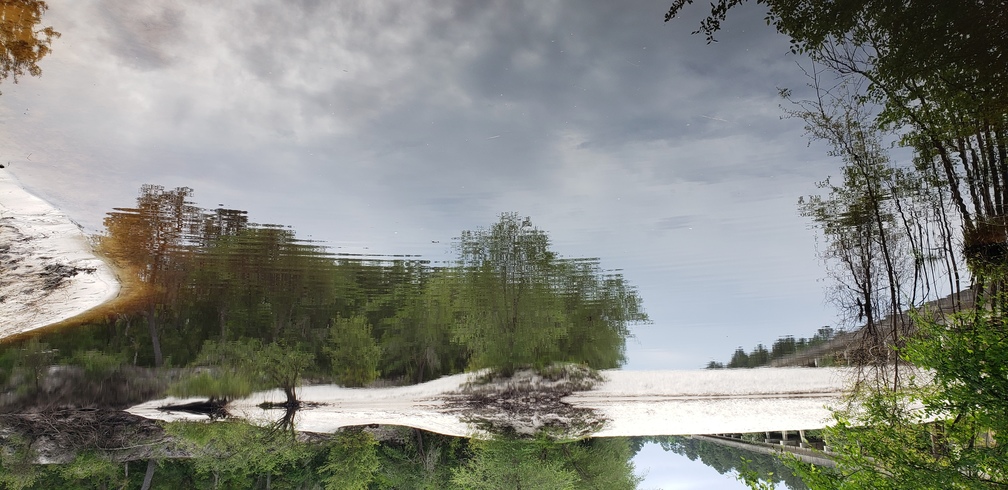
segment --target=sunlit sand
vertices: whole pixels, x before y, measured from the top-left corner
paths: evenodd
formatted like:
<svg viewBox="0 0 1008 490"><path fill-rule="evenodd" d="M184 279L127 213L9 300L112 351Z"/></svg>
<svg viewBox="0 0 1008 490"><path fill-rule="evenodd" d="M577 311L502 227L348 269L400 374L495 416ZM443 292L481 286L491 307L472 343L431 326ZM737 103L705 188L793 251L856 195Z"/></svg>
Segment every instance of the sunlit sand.
<svg viewBox="0 0 1008 490"><path fill-rule="evenodd" d="M0 170L0 338L21 334L69 319L108 301L118 294L120 286L112 269L102 260L96 256L89 241L80 228L66 215L48 203L26 191L7 170Z"/></svg>

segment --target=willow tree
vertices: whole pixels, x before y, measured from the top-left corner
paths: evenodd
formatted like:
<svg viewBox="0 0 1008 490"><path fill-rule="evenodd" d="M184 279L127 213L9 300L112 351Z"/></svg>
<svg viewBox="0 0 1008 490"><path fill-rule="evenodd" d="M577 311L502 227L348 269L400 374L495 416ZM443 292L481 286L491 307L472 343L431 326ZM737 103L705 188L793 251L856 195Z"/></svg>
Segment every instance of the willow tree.
<svg viewBox="0 0 1008 490"><path fill-rule="evenodd" d="M460 257L453 276L458 281L459 311L454 338L471 351L471 364L476 367L493 367L509 373L522 366L540 366L561 361L584 363L596 368L618 367L624 360L624 348L630 324L646 322L647 318L635 289L626 283L621 275L602 271L596 259L563 259L551 249L547 233L516 213L505 213L490 228L463 232L456 245Z"/></svg>
<svg viewBox="0 0 1008 490"><path fill-rule="evenodd" d="M542 366L558 358L558 342L566 330L559 297L554 294L556 254L550 250L547 233L533 226L529 218L521 218L515 213L505 213L491 228L463 232L457 243L466 314L457 334L460 341L471 348L474 366L499 368L507 374L519 367L529 365Z"/></svg>

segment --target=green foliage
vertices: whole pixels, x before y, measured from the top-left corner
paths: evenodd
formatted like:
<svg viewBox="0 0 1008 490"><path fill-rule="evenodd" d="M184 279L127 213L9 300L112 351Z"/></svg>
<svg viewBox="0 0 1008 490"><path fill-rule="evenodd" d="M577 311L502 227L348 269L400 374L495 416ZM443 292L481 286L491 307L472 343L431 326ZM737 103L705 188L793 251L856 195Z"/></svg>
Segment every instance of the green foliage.
<svg viewBox="0 0 1008 490"><path fill-rule="evenodd" d="M905 359L927 370L918 378L908 378L897 388L872 386L858 392L852 409L837 412L835 425L824 430L825 436L837 454L838 467L834 472L793 463L812 488L956 489L1000 488L1008 484L1008 447L996 440L998 435L1008 433L1008 399L1005 395L1008 346L1004 320L983 309L951 316L945 325L919 316L915 320L920 330L904 351Z"/></svg>
<svg viewBox="0 0 1008 490"><path fill-rule="evenodd" d="M89 451L79 453L71 463L57 466L55 473L69 484L60 486L63 488L73 488L69 483L74 482L82 487L95 488L112 488L124 486L127 481L121 464L116 463L107 458ZM54 486L55 482L51 479L47 478L47 484Z"/></svg>
<svg viewBox="0 0 1008 490"><path fill-rule="evenodd" d="M620 275L602 273L595 260L562 260L550 248L549 239L545 232L533 226L529 218L522 218L515 213L504 213L491 228L463 232L456 244L459 253L458 278L461 284L459 304L462 312L455 331L456 339L472 352L472 367L492 367L507 375L524 366L540 368L554 362L584 362L596 368L618 367L624 360L624 346L629 324L648 321L635 290L625 284Z"/></svg>
<svg viewBox="0 0 1008 490"><path fill-rule="evenodd" d="M276 432L241 421L220 422L174 422L166 424L166 432L175 437L181 449L192 455L197 480L202 482L196 486L203 488L210 487L213 481L225 488L251 488L260 475L269 475L279 480L284 475L300 472L300 468L315 457L318 449Z"/></svg>
<svg viewBox="0 0 1008 490"><path fill-rule="evenodd" d="M41 470L38 466L33 464L36 456L30 441L16 435L12 435L2 439L3 445L0 449L0 485L7 489L16 490L31 488L40 477Z"/></svg>
<svg viewBox="0 0 1008 490"><path fill-rule="evenodd" d="M740 346L736 350L727 364L714 361L709 362L705 369L736 368L753 368L767 365L773 360L782 358L803 352L827 343L835 337L835 331L830 327L826 326L818 329L817 333L810 338L800 338L796 340L793 336L784 336L775 341L769 352L763 344L759 344L748 353Z"/></svg>
<svg viewBox="0 0 1008 490"><path fill-rule="evenodd" d="M347 386L364 386L378 377L379 373L377 368L381 357L381 350L371 334L371 327L364 316L356 316L349 318L335 318L330 329L330 347L325 350L333 367L333 376L337 383Z"/></svg>
<svg viewBox="0 0 1008 490"><path fill-rule="evenodd" d="M524 441L501 439L472 441L470 445L473 455L467 463L453 471L452 483L461 489L498 489L567 488L609 490L634 489L641 480L635 473L631 459L633 455L628 438L600 438L589 440L561 443L544 440Z"/></svg>
<svg viewBox="0 0 1008 490"><path fill-rule="evenodd" d="M773 472L762 475L757 471L751 468L752 460L743 457L741 461L741 466L738 470L737 479L753 490L774 490L776 486L773 483Z"/></svg>
<svg viewBox="0 0 1008 490"><path fill-rule="evenodd" d="M375 479L380 467L380 463L377 453L377 443L371 435L359 430L354 430L347 432L339 433L329 444L325 462L319 469L325 490L367 490Z"/></svg>
<svg viewBox="0 0 1008 490"><path fill-rule="evenodd" d="M172 396L184 398L201 396L213 399L230 400L245 397L255 391L256 385L254 381L240 373L228 370L221 370L215 374L205 371L196 372L184 377L169 387L168 394Z"/></svg>
<svg viewBox="0 0 1008 490"><path fill-rule="evenodd" d="M362 260L336 256L313 242L302 240L289 227L251 224L244 210L203 210L190 202L192 189L144 185L133 208L118 208L107 216L102 248L132 275L139 294L107 314L107 320L42 335L42 341L58 348L59 360L81 364L97 373L125 362L140 366L159 366L166 362L208 369L195 370L171 389L172 394L229 399L270 387L281 387L292 402L301 378L360 387L381 375L390 380L420 382L480 366L504 367L544 366L554 362L577 362L598 369L619 367L625 360L625 343L631 324L648 321L636 291L620 275L602 270L597 259L561 259L550 249L547 234L511 213L489 229L463 233L457 244L460 259L453 266L436 267L422 260ZM0 369L14 361L11 352L0 357ZM1 369L7 377L14 369Z"/></svg>
<svg viewBox="0 0 1008 490"><path fill-rule="evenodd" d="M574 489L578 480L575 472L564 467L560 462L548 460L538 444L517 441L497 440L475 441L471 443L474 454L468 463L454 471L452 483L460 488L476 490L529 489L555 490L564 489Z"/></svg>
<svg viewBox="0 0 1008 490"><path fill-rule="evenodd" d="M408 380L419 382L436 378L441 375L458 372L465 368L469 356L465 348L456 341L454 334L456 323L464 315L459 300L462 285L456 273L450 269L434 270L421 285L408 283L398 288L395 294L405 297L395 315L385 321L382 336L383 365L388 368L382 371L387 374L402 373Z"/></svg>
<svg viewBox="0 0 1008 490"><path fill-rule="evenodd" d="M122 356L117 354L109 354L96 350L91 349L82 351L76 351L70 359L69 364L82 367L88 376L97 377L106 376L116 371L124 364L124 360Z"/></svg>
<svg viewBox="0 0 1008 490"><path fill-rule="evenodd" d="M262 345L258 340L223 341L207 341L193 365L213 368L209 371L202 371L174 385L171 389L172 393L209 396L215 398L227 399L246 394L252 390L270 387L279 388L286 394L288 403L296 402L296 387L300 384L302 374L314 364L314 355L276 343Z"/></svg>
<svg viewBox="0 0 1008 490"><path fill-rule="evenodd" d="M12 374L25 378L28 382L19 384L19 391L37 391L41 389L41 382L44 377L45 372L53 362L57 353L46 343L40 341L36 336L24 342L19 348L11 349L12 363Z"/></svg>

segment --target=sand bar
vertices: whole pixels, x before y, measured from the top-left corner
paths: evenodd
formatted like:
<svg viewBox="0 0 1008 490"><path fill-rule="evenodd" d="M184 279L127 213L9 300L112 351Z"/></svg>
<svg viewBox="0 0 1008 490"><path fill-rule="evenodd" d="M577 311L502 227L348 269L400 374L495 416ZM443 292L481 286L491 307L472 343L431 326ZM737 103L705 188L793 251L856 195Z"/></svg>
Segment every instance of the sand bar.
<svg viewBox="0 0 1008 490"><path fill-rule="evenodd" d="M838 408L853 371L839 368L760 368L733 370L632 371L607 370L602 372L605 381L591 391L578 392L564 399L573 405L596 410L608 420L596 436L629 436L755 432L788 429L810 429L826 427L832 419L829 407ZM299 389L299 399L321 405L298 411L294 426L301 431L329 432L348 426L374 424L402 425L455 436L470 436L478 433L477 429L464 421L462 414L445 409L445 394L459 390L470 375L460 374L413 386L386 388L344 388L332 385L307 386ZM257 406L263 402L282 402L285 396L278 390L255 393L250 397L232 402L228 408L231 414L265 426L284 415L282 410L263 410ZM207 420L204 416L157 410L161 406L192 401L169 398L149 402L130 408L129 412L149 418L165 420Z"/></svg>
<svg viewBox="0 0 1008 490"><path fill-rule="evenodd" d="M115 297L119 293L120 285L112 269L94 253L91 244L79 226L66 215L50 204L26 191L8 170L0 168L0 339L44 327L78 315Z"/></svg>

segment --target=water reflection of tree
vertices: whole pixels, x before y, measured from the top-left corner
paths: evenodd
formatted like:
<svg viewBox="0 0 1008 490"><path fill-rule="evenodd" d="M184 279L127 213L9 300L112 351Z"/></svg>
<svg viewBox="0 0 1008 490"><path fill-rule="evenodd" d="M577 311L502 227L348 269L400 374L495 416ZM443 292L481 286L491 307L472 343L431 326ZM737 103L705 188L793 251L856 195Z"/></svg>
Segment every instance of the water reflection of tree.
<svg viewBox="0 0 1008 490"><path fill-rule="evenodd" d="M37 63L50 52L52 40L61 36L51 26L39 28L41 17L48 7L45 2L37 0L4 0L0 5L0 82L10 77L16 84L23 75L38 76L42 73Z"/></svg>
<svg viewBox="0 0 1008 490"><path fill-rule="evenodd" d="M186 252L199 221L198 209L189 200L193 189L182 187L169 191L160 186L145 185L141 189L135 208L120 208L106 217L105 224L107 232L102 241L103 250L123 267L135 274L143 289L134 296L141 302L152 343L155 367L163 364L159 324L160 317L178 296L189 265Z"/></svg>
<svg viewBox="0 0 1008 490"><path fill-rule="evenodd" d="M420 382L473 367L499 367L506 371L522 366L541 366L558 361L584 363L596 369L621 366L630 324L647 320L635 289L618 273L601 270L598 259L566 259L551 250L547 234L516 214L504 214L491 228L463 232L457 243L458 262L441 268L420 260L373 260L333 255L317 244L299 239L290 227L251 224L244 212L236 210L203 210L190 203L191 189L144 185L134 207L118 209L108 215L102 247L143 286L135 301L116 310L121 323L109 323L101 333L111 351L131 350L136 363L144 362L139 346L149 344L155 367L169 357L176 364L191 363L207 341L227 342L256 340L263 349L277 342L310 355L314 362L303 374L352 386L361 386L380 376ZM130 327L135 321L146 324L149 341L144 342ZM84 330L76 330L77 342L89 343Z"/></svg>
<svg viewBox="0 0 1008 490"><path fill-rule="evenodd" d="M472 351L473 366L497 368L508 374L523 366L541 367L552 362L563 361L585 363L595 368L613 368L623 364L625 339L629 336L628 324L648 321L636 291L625 283L621 275L603 273L595 259L563 260L550 247L550 241L546 233L515 213L505 213L490 228L463 232L457 243L459 258L460 301L463 312L455 337Z"/></svg>
<svg viewBox="0 0 1008 490"><path fill-rule="evenodd" d="M685 456L692 461L698 460L722 474L739 472L745 468L765 478L768 474L773 483L785 483L789 489L802 490L808 488L778 456L754 452L683 436L659 436L649 437L633 438L634 445L638 448L649 442L659 444L664 450ZM743 467L743 458L747 461Z"/></svg>

